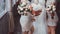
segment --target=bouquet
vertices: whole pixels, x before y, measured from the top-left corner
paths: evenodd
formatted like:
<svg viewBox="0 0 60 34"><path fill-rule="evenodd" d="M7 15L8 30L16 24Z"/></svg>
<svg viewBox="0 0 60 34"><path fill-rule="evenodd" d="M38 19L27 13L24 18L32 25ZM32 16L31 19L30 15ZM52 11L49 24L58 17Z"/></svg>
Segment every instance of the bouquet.
<svg viewBox="0 0 60 34"><path fill-rule="evenodd" d="M31 13L31 11L29 7L28 8L27 3L21 3L19 4L17 10L18 8L18 13L21 14L26 14L27 12Z"/></svg>
<svg viewBox="0 0 60 34"><path fill-rule="evenodd" d="M54 15L56 8L56 6L52 4L53 5L49 5L46 10L51 14L51 18L54 19L54 17L55 13Z"/></svg>

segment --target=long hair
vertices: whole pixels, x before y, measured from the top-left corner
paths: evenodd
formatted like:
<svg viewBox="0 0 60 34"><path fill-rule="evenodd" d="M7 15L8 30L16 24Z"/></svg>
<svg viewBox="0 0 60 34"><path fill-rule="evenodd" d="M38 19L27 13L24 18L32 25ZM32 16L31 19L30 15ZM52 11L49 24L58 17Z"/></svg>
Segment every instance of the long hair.
<svg viewBox="0 0 60 34"><path fill-rule="evenodd" d="M31 2L33 0L27 0Z"/></svg>
<svg viewBox="0 0 60 34"><path fill-rule="evenodd" d="M21 0L18 0L14 6L13 5L12 10L14 21L14 31L17 32L22 32L21 25L20 26L20 21L19 21L21 16L22 15L18 14L18 12L17 8Z"/></svg>

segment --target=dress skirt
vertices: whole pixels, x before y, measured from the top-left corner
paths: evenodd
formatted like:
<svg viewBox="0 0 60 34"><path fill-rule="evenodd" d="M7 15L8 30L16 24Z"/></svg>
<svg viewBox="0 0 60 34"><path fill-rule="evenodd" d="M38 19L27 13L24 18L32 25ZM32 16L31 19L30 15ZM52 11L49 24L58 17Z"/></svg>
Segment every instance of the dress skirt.
<svg viewBox="0 0 60 34"><path fill-rule="evenodd" d="M29 31L32 26L31 17L30 16L26 16L22 15L20 21L22 28L22 32L27 31Z"/></svg>
<svg viewBox="0 0 60 34"><path fill-rule="evenodd" d="M45 20L46 20L45 15L45 11L41 11L43 12L38 16L35 17L36 20L35 21L33 24L35 29L33 34L47 34L47 24Z"/></svg>

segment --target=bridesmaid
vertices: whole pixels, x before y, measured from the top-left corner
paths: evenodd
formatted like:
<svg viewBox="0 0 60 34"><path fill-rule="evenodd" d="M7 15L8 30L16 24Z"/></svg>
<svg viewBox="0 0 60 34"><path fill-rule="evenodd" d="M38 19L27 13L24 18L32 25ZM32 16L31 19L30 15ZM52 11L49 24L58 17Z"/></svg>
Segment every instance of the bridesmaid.
<svg viewBox="0 0 60 34"><path fill-rule="evenodd" d="M55 28L56 28L56 25L58 20L58 18L55 10L56 10L56 6L54 1L52 2L52 0L50 0L51 1L51 4L49 4L47 3L47 9L46 10L47 10L47 15L48 15L47 22L48 23L48 29L49 31L48 31L48 34L55 34ZM48 2L48 1L47 2Z"/></svg>
<svg viewBox="0 0 60 34"><path fill-rule="evenodd" d="M32 26L32 17L33 17L31 13L31 9L30 11L29 6L30 2L27 0L21 0L20 6L19 4L18 7L18 13L21 14L20 22L22 27L22 34L28 34Z"/></svg>

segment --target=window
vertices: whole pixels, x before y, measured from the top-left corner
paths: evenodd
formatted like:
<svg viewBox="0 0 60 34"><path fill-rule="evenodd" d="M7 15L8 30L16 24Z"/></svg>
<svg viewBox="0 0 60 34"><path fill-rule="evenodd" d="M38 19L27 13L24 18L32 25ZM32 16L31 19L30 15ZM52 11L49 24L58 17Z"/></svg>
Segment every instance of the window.
<svg viewBox="0 0 60 34"><path fill-rule="evenodd" d="M11 0L0 0L0 18L5 14L6 14L7 11L10 11L11 7Z"/></svg>
<svg viewBox="0 0 60 34"><path fill-rule="evenodd" d="M4 0L0 0L0 13L5 10L5 1Z"/></svg>
<svg viewBox="0 0 60 34"><path fill-rule="evenodd" d="M0 0L0 19L4 13L3 13L5 10L5 0Z"/></svg>

